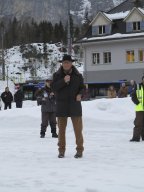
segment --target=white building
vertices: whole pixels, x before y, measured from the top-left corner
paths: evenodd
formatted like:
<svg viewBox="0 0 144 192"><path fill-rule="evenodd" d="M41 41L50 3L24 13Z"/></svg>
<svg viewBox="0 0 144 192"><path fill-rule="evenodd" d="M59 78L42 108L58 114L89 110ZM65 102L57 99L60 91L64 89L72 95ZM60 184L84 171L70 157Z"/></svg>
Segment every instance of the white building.
<svg viewBox="0 0 144 192"><path fill-rule="evenodd" d="M107 13L103 12L99 12L92 21L90 24L90 26L86 36L77 42L83 47L84 55L84 64L85 68L84 73L85 82L89 84L96 83L106 83L119 82L122 80L126 80L128 81L132 79L136 80L137 82L141 81L141 77L144 73L144 1L138 0L127 0L118 6L111 10Z"/></svg>

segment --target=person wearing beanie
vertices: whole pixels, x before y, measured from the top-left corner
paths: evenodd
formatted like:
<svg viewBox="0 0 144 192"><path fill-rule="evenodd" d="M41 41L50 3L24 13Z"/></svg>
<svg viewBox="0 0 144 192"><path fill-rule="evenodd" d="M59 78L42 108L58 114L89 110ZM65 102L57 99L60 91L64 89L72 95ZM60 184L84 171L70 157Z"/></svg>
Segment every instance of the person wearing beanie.
<svg viewBox="0 0 144 192"><path fill-rule="evenodd" d="M139 84L137 84L136 88L132 94L132 100L136 106L135 105L136 116L134 122L133 136L131 140L129 141L132 142L139 142L141 138L144 142L144 76L142 76L142 82Z"/></svg>
<svg viewBox="0 0 144 192"><path fill-rule="evenodd" d="M82 131L83 127L82 122L82 112L81 99L84 88L83 78L76 68L73 64L74 61L70 55L64 55L62 61L61 59L62 64L58 71L54 73L53 77L52 88L56 94L56 115L58 119L58 126L59 130L58 139L59 153L58 158L64 158L66 149L66 139L65 137L67 122L68 117L71 117L72 122L76 139L76 154L73 156L76 158L81 158L83 155L83 149L84 151L83 142L83 136Z"/></svg>
<svg viewBox="0 0 144 192"><path fill-rule="evenodd" d="M55 96L51 88L50 83L51 85L51 80L49 79L48 78L45 82L45 86L41 91L41 102L40 100L41 108L41 114L42 112L41 117L42 121L41 124L40 137L43 138L44 138L46 133L47 127L50 124L52 136L54 138L58 138L58 136L56 132L56 112L55 114L56 110L56 107Z"/></svg>

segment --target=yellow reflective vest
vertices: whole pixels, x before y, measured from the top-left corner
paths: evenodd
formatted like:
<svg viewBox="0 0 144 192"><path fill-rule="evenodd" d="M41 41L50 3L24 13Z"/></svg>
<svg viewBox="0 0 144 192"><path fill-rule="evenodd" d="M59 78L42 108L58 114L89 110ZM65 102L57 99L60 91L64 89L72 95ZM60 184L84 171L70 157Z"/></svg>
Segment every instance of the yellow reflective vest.
<svg viewBox="0 0 144 192"><path fill-rule="evenodd" d="M141 86L137 85L136 95L138 100L139 100L140 103L137 105L136 104L135 111L144 111L144 91L143 86Z"/></svg>

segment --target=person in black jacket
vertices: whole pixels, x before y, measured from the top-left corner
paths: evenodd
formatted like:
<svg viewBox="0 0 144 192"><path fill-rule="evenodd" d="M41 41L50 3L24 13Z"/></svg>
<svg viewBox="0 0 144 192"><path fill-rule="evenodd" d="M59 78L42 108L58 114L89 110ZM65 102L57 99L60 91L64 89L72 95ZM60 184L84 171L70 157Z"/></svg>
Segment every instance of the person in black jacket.
<svg viewBox="0 0 144 192"><path fill-rule="evenodd" d="M52 136L53 138L57 138L58 136L56 132L56 112L55 114L56 108L56 103L54 94L50 86L50 81L48 78L45 83L45 87L41 90L41 102L40 100L41 106L42 120L40 133L40 137L43 138L45 137L45 135L48 124L50 124Z"/></svg>
<svg viewBox="0 0 144 192"><path fill-rule="evenodd" d="M23 100L24 96L22 91L21 90L19 86L18 89L15 93L14 96L14 100L16 103L16 108L22 108Z"/></svg>
<svg viewBox="0 0 144 192"><path fill-rule="evenodd" d="M81 98L83 93L84 87L83 78L74 65L72 65L73 60L70 55L64 55L62 61L62 65L56 73L54 73L53 77L52 88L56 94L56 115L58 118L58 124L59 130L58 139L59 153L58 158L63 158L65 154L66 146L66 140L65 135L68 117L71 117L75 134L76 140L76 146L77 144L75 158L81 158L83 155L83 149L84 151L83 142L83 136L82 131L83 127L82 122L82 113Z"/></svg>
<svg viewBox="0 0 144 192"><path fill-rule="evenodd" d="M13 99L12 93L9 91L9 87L6 87L5 90L1 95L2 100L4 103L4 110L5 110L9 107L10 110L11 108L11 106Z"/></svg>

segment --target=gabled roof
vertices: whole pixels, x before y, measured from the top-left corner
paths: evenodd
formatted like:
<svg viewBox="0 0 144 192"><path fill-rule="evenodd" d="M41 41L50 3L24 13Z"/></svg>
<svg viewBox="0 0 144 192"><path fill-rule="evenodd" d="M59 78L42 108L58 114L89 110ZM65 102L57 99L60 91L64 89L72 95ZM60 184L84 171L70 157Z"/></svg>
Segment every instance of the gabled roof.
<svg viewBox="0 0 144 192"><path fill-rule="evenodd" d="M98 13L95 17L91 22L90 25L92 25L98 17L100 15L101 15L107 20L110 22L113 21L107 17L103 12L98 12Z"/></svg>
<svg viewBox="0 0 144 192"><path fill-rule="evenodd" d="M129 8L128 10L114 13L106 12L108 13L103 12L99 12L96 16L92 21L90 24L89 28L86 34L85 33L85 38L88 40L82 39L81 40L82 42L95 41L102 41L108 39L106 40L115 39L120 39L135 38L144 37L144 30L140 31L136 33L134 32L128 33L127 31L126 22L123 22L135 11L137 11L144 19L144 8L136 7L132 7L132 9ZM110 21L111 25L111 33L104 34L103 36L97 35L93 36L92 33L93 29L91 28L93 27L92 25L98 17L100 14L109 21ZM128 0L120 4L121 5L127 2L128 3L132 2L134 0ZM144 0L143 1L142 0L144 6Z"/></svg>
<svg viewBox="0 0 144 192"><path fill-rule="evenodd" d="M143 8L138 8L144 15L144 8L142 9Z"/></svg>
<svg viewBox="0 0 144 192"><path fill-rule="evenodd" d="M121 12L112 14L104 13L103 13L105 16L111 20L123 19L126 18L130 11L125 11L127 12Z"/></svg>
<svg viewBox="0 0 144 192"><path fill-rule="evenodd" d="M108 13L110 14L113 13L125 12L126 11L131 10L135 7L139 7L144 8L144 0L125 0L125 1L112 9L107 12Z"/></svg>
<svg viewBox="0 0 144 192"><path fill-rule="evenodd" d="M124 20L125 22L134 11L135 11L139 12L142 17L144 17L144 10L143 9L134 7L125 18Z"/></svg>

